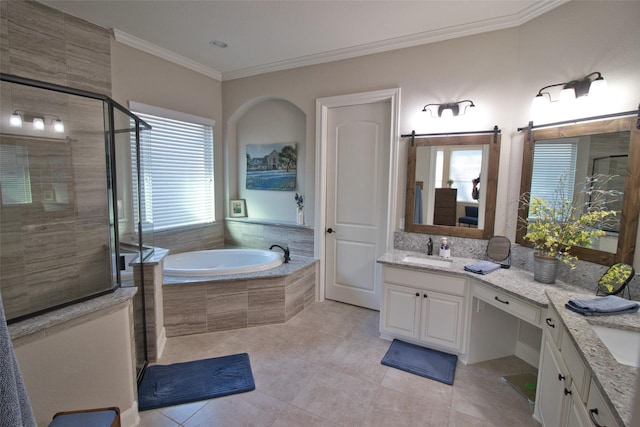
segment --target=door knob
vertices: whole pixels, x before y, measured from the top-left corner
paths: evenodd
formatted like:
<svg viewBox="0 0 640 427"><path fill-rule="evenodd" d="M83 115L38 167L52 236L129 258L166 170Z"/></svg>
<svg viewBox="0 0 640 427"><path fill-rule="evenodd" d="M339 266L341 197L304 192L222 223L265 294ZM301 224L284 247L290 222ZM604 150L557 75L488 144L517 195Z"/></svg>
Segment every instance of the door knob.
<svg viewBox="0 0 640 427"><path fill-rule="evenodd" d="M328 232L326 233L332 234L330 233L334 233L337 231L333 230L330 226L326 231Z"/></svg>

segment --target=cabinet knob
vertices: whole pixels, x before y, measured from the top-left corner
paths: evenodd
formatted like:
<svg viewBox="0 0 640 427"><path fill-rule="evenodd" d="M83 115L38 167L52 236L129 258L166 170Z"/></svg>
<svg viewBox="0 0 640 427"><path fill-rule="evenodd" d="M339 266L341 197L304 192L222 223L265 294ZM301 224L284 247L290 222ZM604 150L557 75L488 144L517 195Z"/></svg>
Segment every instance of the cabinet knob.
<svg viewBox="0 0 640 427"><path fill-rule="evenodd" d="M598 409L596 408L594 408L589 410L589 415L590 419L594 426L599 427L606 427L606 426L599 424L595 418L595 415L598 415Z"/></svg>
<svg viewBox="0 0 640 427"><path fill-rule="evenodd" d="M550 318L546 318L545 321L548 326L552 328L555 328L555 324L552 323L552 319Z"/></svg>
<svg viewBox="0 0 640 427"><path fill-rule="evenodd" d="M418 292L416 292L415 296L418 297L420 296L420 293Z"/></svg>
<svg viewBox="0 0 640 427"><path fill-rule="evenodd" d="M558 380L561 381L565 380L566 378L566 377L559 373L558 376Z"/></svg>
<svg viewBox="0 0 640 427"><path fill-rule="evenodd" d="M565 388L564 391L565 397L566 395L570 395L572 394L571 390L569 390Z"/></svg>
<svg viewBox="0 0 640 427"><path fill-rule="evenodd" d="M424 294L423 295L424 298L428 298L428 296L426 293Z"/></svg>

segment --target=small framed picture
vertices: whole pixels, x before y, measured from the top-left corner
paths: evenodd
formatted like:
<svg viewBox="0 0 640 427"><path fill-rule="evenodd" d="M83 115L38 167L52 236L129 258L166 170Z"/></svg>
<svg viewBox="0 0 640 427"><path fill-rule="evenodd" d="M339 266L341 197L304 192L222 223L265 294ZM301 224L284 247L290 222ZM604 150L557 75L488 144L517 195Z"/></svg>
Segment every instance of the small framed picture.
<svg viewBox="0 0 640 427"><path fill-rule="evenodd" d="M233 199L231 200L230 201L230 216L233 217L245 217L247 216L246 211L246 203L245 199Z"/></svg>

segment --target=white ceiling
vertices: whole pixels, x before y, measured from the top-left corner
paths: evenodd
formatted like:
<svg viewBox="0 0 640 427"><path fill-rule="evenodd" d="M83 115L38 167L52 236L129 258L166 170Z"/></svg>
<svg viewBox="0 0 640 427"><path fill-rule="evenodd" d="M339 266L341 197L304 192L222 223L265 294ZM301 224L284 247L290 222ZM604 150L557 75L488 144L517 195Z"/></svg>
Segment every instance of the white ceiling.
<svg viewBox="0 0 640 427"><path fill-rule="evenodd" d="M116 40L188 67L217 79L226 80L412 46L506 28L518 26L564 3L569 0L507 0L495 1L473 0L372 1L302 0L277 1L151 0L39 0L40 2L106 28L114 29ZM210 46L212 40L224 40L229 46L223 49Z"/></svg>

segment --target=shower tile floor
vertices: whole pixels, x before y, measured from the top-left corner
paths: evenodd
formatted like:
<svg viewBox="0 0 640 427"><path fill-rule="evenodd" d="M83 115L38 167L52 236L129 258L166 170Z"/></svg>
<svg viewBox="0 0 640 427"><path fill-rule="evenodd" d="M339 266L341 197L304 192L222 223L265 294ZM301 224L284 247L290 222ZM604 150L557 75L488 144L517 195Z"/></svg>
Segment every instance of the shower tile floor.
<svg viewBox="0 0 640 427"><path fill-rule="evenodd" d="M527 401L510 386L499 379L502 375L534 371L533 367L514 356L466 366L458 361L453 387L381 365L380 361L391 343L378 338L379 312L330 301L315 303L285 324L169 338L159 364L182 362L245 352L249 354L256 386L254 391L210 400L140 412L141 427L210 426L421 426L448 427L540 426L532 417L532 411Z"/></svg>

